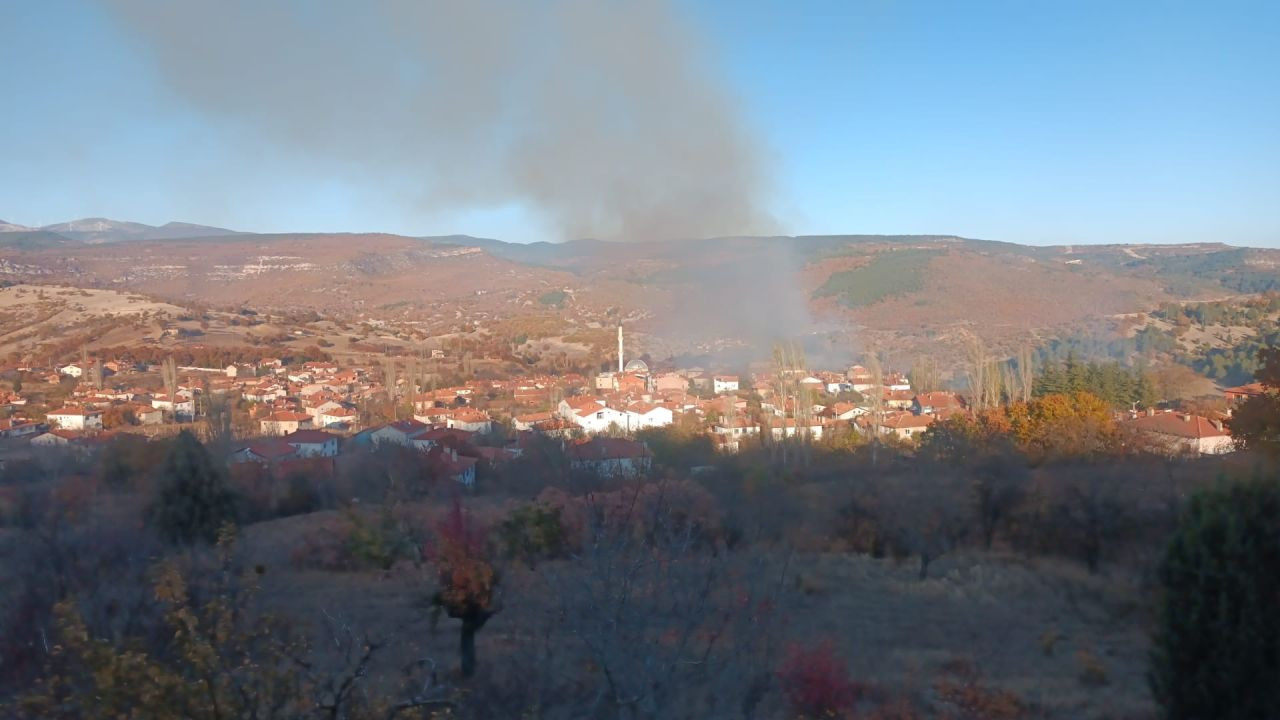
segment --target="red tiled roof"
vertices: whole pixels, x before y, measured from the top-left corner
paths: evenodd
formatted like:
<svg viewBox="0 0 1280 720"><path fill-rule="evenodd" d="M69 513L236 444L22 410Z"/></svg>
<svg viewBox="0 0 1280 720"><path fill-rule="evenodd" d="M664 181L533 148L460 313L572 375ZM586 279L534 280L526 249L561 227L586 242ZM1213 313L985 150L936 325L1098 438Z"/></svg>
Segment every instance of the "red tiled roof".
<svg viewBox="0 0 1280 720"><path fill-rule="evenodd" d="M1130 421L1135 428L1146 431L1179 437L1195 439L1230 436L1225 430L1221 429L1211 421L1204 417L1175 412L1167 412L1148 416L1141 416Z"/></svg>
<svg viewBox="0 0 1280 720"><path fill-rule="evenodd" d="M330 440L336 439L337 436L321 430L311 429L300 429L283 436L281 439L288 443L309 444L322 444Z"/></svg>

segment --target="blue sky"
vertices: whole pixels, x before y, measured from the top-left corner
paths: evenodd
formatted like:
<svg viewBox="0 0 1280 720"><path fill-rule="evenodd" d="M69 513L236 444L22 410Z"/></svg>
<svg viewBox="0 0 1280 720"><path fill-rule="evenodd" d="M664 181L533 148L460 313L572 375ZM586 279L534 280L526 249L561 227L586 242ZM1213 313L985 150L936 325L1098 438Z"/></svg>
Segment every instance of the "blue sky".
<svg viewBox="0 0 1280 720"><path fill-rule="evenodd" d="M946 233L1026 243L1218 241L1280 247L1280 2L1089 2L1080 0L983 2L693 0L677 4L703 40L716 71L726 80L776 170L771 210L789 234L852 233ZM553 238L528 209L518 205L425 211L358 177L340 175L304 156L273 154L240 173L236 162L255 147L244 128L200 114L164 85L146 57L97 4L81 0L0 3L0 159L0 219L32 225L96 215L158 223L173 219L261 231L386 231L413 234L465 233L521 241Z"/></svg>

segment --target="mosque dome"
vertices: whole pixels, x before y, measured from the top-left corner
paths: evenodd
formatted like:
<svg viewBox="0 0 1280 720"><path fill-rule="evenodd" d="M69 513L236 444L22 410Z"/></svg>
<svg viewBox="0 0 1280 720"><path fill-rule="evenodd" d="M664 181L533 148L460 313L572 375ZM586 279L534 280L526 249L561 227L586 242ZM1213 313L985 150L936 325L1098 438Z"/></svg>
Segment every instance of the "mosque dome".
<svg viewBox="0 0 1280 720"><path fill-rule="evenodd" d="M650 370L644 361L637 358L627 362L624 368L624 372L628 373L647 374Z"/></svg>

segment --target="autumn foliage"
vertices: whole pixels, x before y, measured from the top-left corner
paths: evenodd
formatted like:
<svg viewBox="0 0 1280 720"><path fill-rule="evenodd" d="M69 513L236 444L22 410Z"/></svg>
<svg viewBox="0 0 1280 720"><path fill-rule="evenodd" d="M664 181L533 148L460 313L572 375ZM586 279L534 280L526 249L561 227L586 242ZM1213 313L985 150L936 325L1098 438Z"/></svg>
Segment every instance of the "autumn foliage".
<svg viewBox="0 0 1280 720"><path fill-rule="evenodd" d="M789 649L777 674L781 689L785 696L792 715L797 718L841 718L848 717L861 694L860 687L851 680L846 662L835 650L830 642L824 642L814 646L793 646Z"/></svg>
<svg viewBox="0 0 1280 720"><path fill-rule="evenodd" d="M438 589L431 603L452 618L461 620L460 650L462 675L467 677L474 673L476 663L475 650L475 635L497 610L496 598L499 576L491 560L487 529L475 523L463 510L460 503L455 500L450 512L437 526L434 541L427 545L425 554L435 567L438 585Z"/></svg>

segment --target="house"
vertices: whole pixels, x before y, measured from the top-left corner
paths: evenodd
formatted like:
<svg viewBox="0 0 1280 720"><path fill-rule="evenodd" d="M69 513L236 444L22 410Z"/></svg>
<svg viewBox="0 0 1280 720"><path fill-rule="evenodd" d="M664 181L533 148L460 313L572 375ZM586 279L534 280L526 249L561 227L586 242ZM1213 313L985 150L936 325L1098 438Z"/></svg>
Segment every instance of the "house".
<svg viewBox="0 0 1280 720"><path fill-rule="evenodd" d="M174 417L189 418L194 417L194 400L190 395L181 391L175 395L157 396L151 400L151 407L171 413Z"/></svg>
<svg viewBox="0 0 1280 720"><path fill-rule="evenodd" d="M154 425L163 423L164 419L163 415L163 411L150 405L136 404L129 404L127 407L139 424L144 425Z"/></svg>
<svg viewBox="0 0 1280 720"><path fill-rule="evenodd" d="M714 424L712 430L714 434L734 437L753 436L758 436L760 431L759 424L748 418L736 418L732 420L723 420Z"/></svg>
<svg viewBox="0 0 1280 720"><path fill-rule="evenodd" d="M1191 414L1173 411L1159 412L1153 410L1127 421L1127 425L1143 434L1172 453L1192 453L1206 455L1229 453L1234 449L1233 439L1224 427L1222 422Z"/></svg>
<svg viewBox="0 0 1280 720"><path fill-rule="evenodd" d="M33 446L42 447L67 447L73 440L77 440L80 436L78 432L67 430L55 429L35 436L30 441Z"/></svg>
<svg viewBox="0 0 1280 720"><path fill-rule="evenodd" d="M770 435L775 441L806 433L811 440L820 440L826 428L826 424L820 420L815 419L801 425L795 418L767 419L764 424L769 428Z"/></svg>
<svg viewBox="0 0 1280 720"><path fill-rule="evenodd" d="M631 477L646 474L651 469L652 455L645 443L620 438L606 437L596 437L570 445L565 451L572 469L592 472L603 477Z"/></svg>
<svg viewBox="0 0 1280 720"><path fill-rule="evenodd" d="M259 421L261 434L268 436L282 436L303 429L308 429L312 427L312 417L306 414L288 410L280 410L272 413Z"/></svg>
<svg viewBox="0 0 1280 720"><path fill-rule="evenodd" d="M963 401L956 393L944 391L935 391L937 392L920 393L913 396L911 410L915 415L932 415L963 409Z"/></svg>
<svg viewBox="0 0 1280 720"><path fill-rule="evenodd" d="M102 411L98 410L79 408L65 408L49 412L46 416L49 423L60 429L81 431L90 430L99 430L103 429Z"/></svg>
<svg viewBox="0 0 1280 720"><path fill-rule="evenodd" d="M350 428L358 425L359 414L356 410L340 406L335 409L323 411L316 416L315 421L321 428Z"/></svg>
<svg viewBox="0 0 1280 720"><path fill-rule="evenodd" d="M242 396L247 400L255 402L270 402L278 398L286 396L286 392L280 385L271 383L263 383L252 388L248 388L242 391Z"/></svg>
<svg viewBox="0 0 1280 720"><path fill-rule="evenodd" d="M304 369L318 375L334 375L338 370L338 366L330 362L304 362Z"/></svg>
<svg viewBox="0 0 1280 720"><path fill-rule="evenodd" d="M77 364L71 364L57 368L59 374L75 378L81 378L84 374L84 369Z"/></svg>
<svg viewBox="0 0 1280 720"><path fill-rule="evenodd" d="M908 411L886 413L879 426L881 435L891 435L904 440L908 440L916 437L925 431L935 422L936 418L931 415L916 415Z"/></svg>
<svg viewBox="0 0 1280 720"><path fill-rule="evenodd" d="M689 386L689 382L687 378L677 373L665 373L656 376L653 380L655 391L659 393L675 391L680 391L687 390Z"/></svg>
<svg viewBox="0 0 1280 720"><path fill-rule="evenodd" d="M43 429L41 424L34 421L15 419L0 419L0 438L15 438L32 436L40 433Z"/></svg>
<svg viewBox="0 0 1280 720"><path fill-rule="evenodd" d="M801 379L798 383L801 389L802 389L814 392L820 392L825 389L825 383L819 378L811 376L808 376Z"/></svg>
<svg viewBox="0 0 1280 720"><path fill-rule="evenodd" d="M908 390L896 389L897 390L885 387L883 394L883 403L885 407L891 409L910 410L913 406L915 395Z"/></svg>
<svg viewBox="0 0 1280 720"><path fill-rule="evenodd" d="M300 429L283 436L282 440L296 451L297 457L303 458L312 457L336 457L338 453L338 436L320 430L310 429Z"/></svg>
<svg viewBox="0 0 1280 720"><path fill-rule="evenodd" d="M872 389L876 386L876 380L869 370L863 366L859 365L853 365L845 375L851 387L855 392L864 393Z"/></svg>
<svg viewBox="0 0 1280 720"><path fill-rule="evenodd" d="M712 379L712 390L717 394L732 392L737 392L740 386L739 377L735 375L715 375Z"/></svg>
<svg viewBox="0 0 1280 720"><path fill-rule="evenodd" d="M253 462L265 465L273 464L297 457L297 452L296 448L280 439L264 439L246 445L233 452L229 458L231 463Z"/></svg>
<svg viewBox="0 0 1280 720"><path fill-rule="evenodd" d="M513 398L515 403L523 405L540 405L550 400L551 394L548 389L536 386L518 386L513 391Z"/></svg>
<svg viewBox="0 0 1280 720"><path fill-rule="evenodd" d="M628 430L634 430L657 427L664 427L672 424L674 417L672 410L668 407L646 402L636 402L627 406L625 413L626 419L624 427Z"/></svg>
<svg viewBox="0 0 1280 720"><path fill-rule="evenodd" d="M628 373L615 376L616 390L622 393L640 394L647 392L648 386L647 377L632 373Z"/></svg>
<svg viewBox="0 0 1280 720"><path fill-rule="evenodd" d="M557 411L560 416L577 425L588 433L598 433L608 431L610 427L625 428L628 419L625 412L607 406L602 399L588 397L565 398L560 402Z"/></svg>
<svg viewBox="0 0 1280 720"><path fill-rule="evenodd" d="M457 410L444 420L447 428L465 430L469 432L486 434L492 431L492 421L487 412L467 407Z"/></svg>
<svg viewBox="0 0 1280 720"><path fill-rule="evenodd" d="M425 450L429 449L433 443L422 436L432 430L431 426L416 420L410 420L401 420L393 422L371 431L368 436L370 442L375 446L385 443L392 443Z"/></svg>
<svg viewBox="0 0 1280 720"><path fill-rule="evenodd" d="M846 402L835 402L829 409L830 416L838 420L852 420L862 415L868 413L866 409L855 404Z"/></svg>
<svg viewBox="0 0 1280 720"><path fill-rule="evenodd" d="M470 487L474 486L476 478L476 466L478 462L478 458L459 455L456 448L439 446L428 452L428 463L434 476L438 478L451 479L465 486Z"/></svg>
<svg viewBox="0 0 1280 720"><path fill-rule="evenodd" d="M553 420L556 416L550 411L546 412L540 412L514 416L512 419L513 428L518 431L528 431L533 430L536 424L543 423Z"/></svg>
<svg viewBox="0 0 1280 720"><path fill-rule="evenodd" d="M884 381L884 385L887 389L895 391L909 391L912 389L908 378L900 373L890 373L885 376Z"/></svg>
<svg viewBox="0 0 1280 720"><path fill-rule="evenodd" d="M1224 394L1228 402L1233 405L1253 397L1260 396L1265 393L1265 388L1261 383L1257 382L1248 384L1224 389Z"/></svg>

